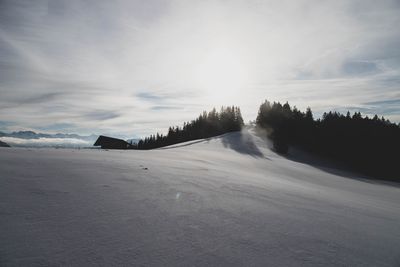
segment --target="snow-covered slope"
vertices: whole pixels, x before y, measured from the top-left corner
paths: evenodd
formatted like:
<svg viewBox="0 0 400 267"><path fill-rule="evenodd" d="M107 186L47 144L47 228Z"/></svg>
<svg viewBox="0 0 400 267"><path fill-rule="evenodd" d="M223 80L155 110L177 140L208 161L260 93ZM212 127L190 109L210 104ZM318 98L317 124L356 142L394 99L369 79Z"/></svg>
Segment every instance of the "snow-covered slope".
<svg viewBox="0 0 400 267"><path fill-rule="evenodd" d="M46 266L51 265L84 266L276 266L400 266L400 190L398 186L379 183L353 177L284 158L270 150L266 141L245 129L242 133L232 133L206 140L199 140L151 151L125 151L0 148L0 266Z"/></svg>

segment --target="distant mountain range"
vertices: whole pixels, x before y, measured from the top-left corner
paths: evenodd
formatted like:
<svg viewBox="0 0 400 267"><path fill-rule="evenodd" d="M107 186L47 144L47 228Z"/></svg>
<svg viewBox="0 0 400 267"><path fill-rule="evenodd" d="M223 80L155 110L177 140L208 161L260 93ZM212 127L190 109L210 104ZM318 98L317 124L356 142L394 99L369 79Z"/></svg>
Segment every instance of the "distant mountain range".
<svg viewBox="0 0 400 267"><path fill-rule="evenodd" d="M82 136L77 134L70 134L58 133L54 134L38 133L31 131L20 131L16 132L8 133L0 132L0 137L11 137L23 139L30 139L51 138L69 138L82 140L89 141L94 141L97 139L98 135L94 135L94 134L86 136Z"/></svg>
<svg viewBox="0 0 400 267"><path fill-rule="evenodd" d="M12 147L58 147L73 148L88 147L92 147L94 143L97 139L98 135L93 134L89 135L67 134L63 133L50 134L46 133L37 133L33 131L17 131L9 133L1 132L0 130L0 142L7 144ZM137 143L139 139L134 138L132 139L125 140L129 143Z"/></svg>
<svg viewBox="0 0 400 267"><path fill-rule="evenodd" d="M97 138L98 136L93 134L87 136L83 136L76 134L68 134L60 133L52 134L42 133L38 133L31 131L18 131L16 132L7 133L3 132L0 132L0 141L13 147L61 147L70 148L91 147Z"/></svg>

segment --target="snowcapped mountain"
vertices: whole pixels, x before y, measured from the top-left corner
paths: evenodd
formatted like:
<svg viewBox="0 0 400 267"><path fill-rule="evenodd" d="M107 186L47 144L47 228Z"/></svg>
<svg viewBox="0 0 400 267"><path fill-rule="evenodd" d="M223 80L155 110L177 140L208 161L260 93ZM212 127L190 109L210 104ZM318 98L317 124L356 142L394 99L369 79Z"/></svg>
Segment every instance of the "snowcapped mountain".
<svg viewBox="0 0 400 267"><path fill-rule="evenodd" d="M90 147L98 136L96 135L83 136L75 134L68 134L58 133L54 134L38 133L31 131L18 131L16 132L8 133L0 132L0 140L12 146L19 147L83 147Z"/></svg>
<svg viewBox="0 0 400 267"><path fill-rule="evenodd" d="M93 135L83 136L76 134L72 134L58 133L54 134L38 133L31 131L15 131L17 132L8 133L0 132L0 137L11 137L25 139L29 139L50 138L71 138L83 140L94 140L99 136L92 134Z"/></svg>

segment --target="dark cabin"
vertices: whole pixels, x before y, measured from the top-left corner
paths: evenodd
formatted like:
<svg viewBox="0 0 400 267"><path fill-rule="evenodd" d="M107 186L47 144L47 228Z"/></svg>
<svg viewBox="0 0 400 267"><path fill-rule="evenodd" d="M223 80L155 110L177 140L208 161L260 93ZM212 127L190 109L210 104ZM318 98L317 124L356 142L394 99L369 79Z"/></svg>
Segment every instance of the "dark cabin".
<svg viewBox="0 0 400 267"><path fill-rule="evenodd" d="M125 141L120 139L104 136L100 135L94 144L94 146L101 146L102 149L127 149L132 148L132 145Z"/></svg>

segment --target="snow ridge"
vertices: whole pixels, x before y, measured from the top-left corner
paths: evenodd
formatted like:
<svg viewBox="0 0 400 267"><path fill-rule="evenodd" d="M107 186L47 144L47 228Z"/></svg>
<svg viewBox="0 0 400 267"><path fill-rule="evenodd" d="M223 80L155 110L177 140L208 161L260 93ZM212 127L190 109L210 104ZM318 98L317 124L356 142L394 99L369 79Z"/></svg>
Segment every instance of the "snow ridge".
<svg viewBox="0 0 400 267"><path fill-rule="evenodd" d="M357 176L296 161L278 155L270 149L270 144L251 129L207 139L194 141L149 151L116 151L94 150L0 148L0 266L32 266L55 265L86 266L110 265L151 266L398 266L400 262L399 252L400 240L398 233L400 222L400 190L398 186L369 181Z"/></svg>

